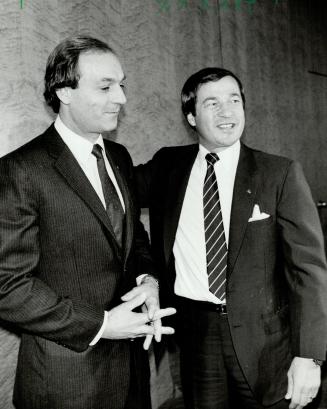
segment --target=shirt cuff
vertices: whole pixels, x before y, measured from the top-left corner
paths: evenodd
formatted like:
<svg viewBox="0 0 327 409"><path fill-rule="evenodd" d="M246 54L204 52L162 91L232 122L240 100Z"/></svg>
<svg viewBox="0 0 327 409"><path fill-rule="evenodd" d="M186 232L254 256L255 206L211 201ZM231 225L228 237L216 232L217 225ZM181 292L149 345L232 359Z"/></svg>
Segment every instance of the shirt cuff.
<svg viewBox="0 0 327 409"><path fill-rule="evenodd" d="M141 275L140 275L136 278L136 282L137 286L141 285L142 281L143 278L149 274L143 274Z"/></svg>
<svg viewBox="0 0 327 409"><path fill-rule="evenodd" d="M152 279L154 282L158 290L159 288L159 282L155 277L150 274L141 274L143 275L139 275L136 279L137 286L138 286L147 282L147 279Z"/></svg>
<svg viewBox="0 0 327 409"><path fill-rule="evenodd" d="M105 325L107 320L108 312L109 311L105 311L104 314L104 318L103 323L100 329L95 337L90 343L90 344L88 345L93 346L100 340L105 329Z"/></svg>

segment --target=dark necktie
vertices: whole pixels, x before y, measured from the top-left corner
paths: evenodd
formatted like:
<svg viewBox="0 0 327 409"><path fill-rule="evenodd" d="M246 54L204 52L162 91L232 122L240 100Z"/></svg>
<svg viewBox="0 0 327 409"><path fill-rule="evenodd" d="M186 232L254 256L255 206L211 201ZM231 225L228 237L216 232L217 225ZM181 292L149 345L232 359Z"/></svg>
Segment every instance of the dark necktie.
<svg viewBox="0 0 327 409"><path fill-rule="evenodd" d="M106 169L101 145L95 144L93 147L92 154L96 157L97 161L98 172L100 177L104 197L106 205L106 211L108 215L116 237L116 238L121 247L122 246L122 242L124 227L124 212L118 195L116 189L111 180Z"/></svg>
<svg viewBox="0 0 327 409"><path fill-rule="evenodd" d="M203 194L204 219L206 250L207 270L209 286L209 290L221 300L225 299L226 276L227 260L227 248L220 203L218 187L217 181L214 169L214 165L219 159L216 153L209 153L206 155L207 167L207 171L204 183Z"/></svg>

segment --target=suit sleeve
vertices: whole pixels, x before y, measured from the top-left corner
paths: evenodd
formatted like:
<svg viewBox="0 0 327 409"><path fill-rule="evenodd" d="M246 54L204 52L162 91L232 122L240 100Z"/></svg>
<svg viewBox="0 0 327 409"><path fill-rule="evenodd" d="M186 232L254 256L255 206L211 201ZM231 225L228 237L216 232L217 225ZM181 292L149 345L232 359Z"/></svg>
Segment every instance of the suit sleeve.
<svg viewBox="0 0 327 409"><path fill-rule="evenodd" d="M135 256L134 260L135 262L133 267L135 274L135 278L143 274L148 274L157 278L156 269L154 265L150 250L149 238L143 224L140 220L140 199L137 188L138 188L132 160L126 148L122 147L125 153L125 163L127 166L127 172L129 183L129 187L132 200L132 205L136 212L135 219L134 252Z"/></svg>
<svg viewBox="0 0 327 409"><path fill-rule="evenodd" d="M0 159L0 318L16 325L22 330L45 338L77 351L85 350L100 328L103 320L103 311L82 301L58 296L46 283L38 278L39 273L38 268L39 260L41 256L39 242L39 216L37 191L23 163L16 156L13 160L11 156Z"/></svg>
<svg viewBox="0 0 327 409"><path fill-rule="evenodd" d="M325 360L327 341L327 271L322 231L316 207L312 198L310 190L299 164L293 161L288 169L280 195L277 208L277 220L282 236L284 258L286 262L286 277L289 284L293 351L295 356Z"/></svg>
<svg viewBox="0 0 327 409"><path fill-rule="evenodd" d="M150 204L150 197L151 193L150 192L153 174L154 172L154 164L152 159L148 163L139 165L134 168L136 185L137 195L140 207L143 208L148 208Z"/></svg>

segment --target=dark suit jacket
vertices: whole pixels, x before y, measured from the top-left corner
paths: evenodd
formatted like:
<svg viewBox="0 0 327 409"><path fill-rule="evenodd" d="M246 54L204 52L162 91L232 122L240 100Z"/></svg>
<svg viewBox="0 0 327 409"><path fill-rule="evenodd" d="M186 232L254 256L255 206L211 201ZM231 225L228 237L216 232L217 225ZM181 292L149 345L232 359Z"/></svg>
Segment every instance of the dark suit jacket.
<svg viewBox="0 0 327 409"><path fill-rule="evenodd" d="M298 164L290 160L250 149L242 144L234 188L231 215L227 275L227 297L228 319L236 353L249 385L259 400L268 405L282 398L286 392L287 379L286 374L293 356L325 359L327 335L327 314L326 310L327 284L327 274L321 229L316 209L308 186ZM198 151L198 145L162 148L150 162L137 168L139 191L141 205L150 209L151 240L155 257L162 272L161 283L165 296L172 297L175 278L174 261L172 250L190 172ZM267 219L249 223L255 203L259 205L261 211L271 215Z"/></svg>
<svg viewBox="0 0 327 409"><path fill-rule="evenodd" d="M125 148L113 142L105 141L106 151L124 198L126 209L126 231L123 249L119 248L103 205L77 162L52 125L44 134L0 160L0 318L16 324L22 333L15 386L14 401L18 408L29 409L59 409L76 408L80 409L123 408L130 384L130 360L136 359L131 348L137 348L137 342L131 343L127 340L101 340L93 347L88 346L102 325L105 309L110 309L119 304L122 295L136 285L135 279L138 274L152 272L153 268L147 246L145 233L139 221L139 213L134 203L132 162Z"/></svg>

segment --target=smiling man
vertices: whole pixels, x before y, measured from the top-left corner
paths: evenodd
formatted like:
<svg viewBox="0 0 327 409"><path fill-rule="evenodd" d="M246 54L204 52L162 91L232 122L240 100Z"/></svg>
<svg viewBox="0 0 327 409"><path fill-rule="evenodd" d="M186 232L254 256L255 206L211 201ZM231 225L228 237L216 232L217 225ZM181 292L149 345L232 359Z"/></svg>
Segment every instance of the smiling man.
<svg viewBox="0 0 327 409"><path fill-rule="evenodd" d="M58 115L54 123L43 134L0 160L0 318L16 325L22 333L14 393L14 405L19 409L142 409L150 407L148 362L142 344L146 350L154 335L158 342L162 335L174 332L171 328L161 326L160 317L174 313L173 309L159 310L157 281L153 276L152 260L149 254L147 237L139 220L139 212L135 202L132 160L123 146L103 139L102 133L116 129L119 113L126 100L123 88L124 73L118 58L107 44L90 37L77 36L63 40L49 56L45 76L45 99ZM134 308L142 306L143 312L134 312Z"/></svg>
<svg viewBox="0 0 327 409"><path fill-rule="evenodd" d="M182 108L185 118L198 135L198 144L186 146L163 148L146 164L136 168L141 204L150 209L151 244L161 273L162 294L168 302L177 307L176 332L181 354L181 377L186 409L241 409L284 408L301 409L316 398L320 382L320 366L325 358L327 334L327 313L326 309L327 273L322 234L316 209L300 166L294 161L251 149L240 142L245 123L245 99L241 82L232 72L219 68L206 68L192 75L186 82L182 91Z"/></svg>

